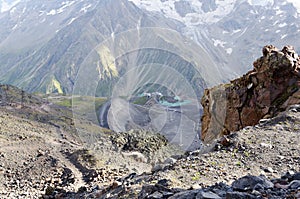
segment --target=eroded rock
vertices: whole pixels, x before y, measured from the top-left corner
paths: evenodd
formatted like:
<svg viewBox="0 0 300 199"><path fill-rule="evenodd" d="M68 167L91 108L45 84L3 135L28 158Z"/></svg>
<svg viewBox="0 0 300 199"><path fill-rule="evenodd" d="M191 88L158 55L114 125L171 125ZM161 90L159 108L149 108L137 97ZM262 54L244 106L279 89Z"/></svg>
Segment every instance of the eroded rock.
<svg viewBox="0 0 300 199"><path fill-rule="evenodd" d="M201 102L203 106L202 129L201 139L206 143L210 142L214 139L222 135L227 135L244 127L258 124L260 119L272 117L284 110L289 106L295 104L300 103L300 71L300 60L298 55L292 46L286 46L280 51L272 45L268 45L263 48L263 56L256 60L253 64L254 68L246 74L239 78L234 80L227 84L223 84L210 89L206 89Z"/></svg>

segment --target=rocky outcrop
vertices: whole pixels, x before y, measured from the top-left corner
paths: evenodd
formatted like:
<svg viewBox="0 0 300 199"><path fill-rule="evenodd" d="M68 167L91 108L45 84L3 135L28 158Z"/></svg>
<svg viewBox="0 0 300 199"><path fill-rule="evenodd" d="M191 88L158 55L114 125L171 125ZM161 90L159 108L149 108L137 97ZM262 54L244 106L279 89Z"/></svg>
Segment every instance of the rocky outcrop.
<svg viewBox="0 0 300 199"><path fill-rule="evenodd" d="M168 142L165 137L159 134L141 130L131 130L127 132L122 132L111 136L111 141L114 146L123 152L124 152L123 155L128 156L137 156L137 153L131 153L134 152L139 152L142 156L142 154L148 156L152 154L156 151L167 145ZM127 152L132 152L130 153L125 153Z"/></svg>
<svg viewBox="0 0 300 199"><path fill-rule="evenodd" d="M206 143L210 142L221 135L225 135L238 130L246 126L256 125L260 119L272 117L284 110L290 105L300 103L300 61L299 57L295 52L293 46L285 46L281 51L272 45L264 46L262 51L263 55L253 63L254 68L242 77L234 80L227 84L223 84L210 89L206 89L201 102L204 110L202 118L202 130L201 139Z"/></svg>

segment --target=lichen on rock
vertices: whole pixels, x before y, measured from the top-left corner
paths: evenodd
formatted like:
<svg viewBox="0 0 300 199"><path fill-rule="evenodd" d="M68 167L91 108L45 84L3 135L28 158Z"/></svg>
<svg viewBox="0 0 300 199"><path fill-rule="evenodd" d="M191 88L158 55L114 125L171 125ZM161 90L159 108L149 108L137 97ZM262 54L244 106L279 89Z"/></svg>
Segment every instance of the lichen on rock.
<svg viewBox="0 0 300 199"><path fill-rule="evenodd" d="M263 56L256 60L253 64L254 68L240 78L233 80L229 84L224 84L205 90L201 103L203 107L203 115L201 120L202 124L202 130L201 139L206 143L210 142L221 135L225 135L238 130L246 126L256 125L260 119L272 117L284 110L290 105L300 103L300 58L292 46L284 46L281 51L272 45L267 45L262 49Z"/></svg>

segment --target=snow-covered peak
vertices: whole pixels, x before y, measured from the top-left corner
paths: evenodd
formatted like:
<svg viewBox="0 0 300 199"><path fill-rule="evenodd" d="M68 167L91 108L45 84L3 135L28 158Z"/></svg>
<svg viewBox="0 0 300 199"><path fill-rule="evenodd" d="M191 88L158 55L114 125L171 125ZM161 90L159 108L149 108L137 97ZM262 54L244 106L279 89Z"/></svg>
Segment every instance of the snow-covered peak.
<svg viewBox="0 0 300 199"><path fill-rule="evenodd" d="M219 21L232 12L235 8L235 6L243 2L248 2L249 5L256 6L272 7L276 4L276 0L129 0L139 7L145 10L159 12L165 15L166 17L175 19L184 23L189 26L196 26L200 24L210 24L215 23ZM297 9L300 14L300 0L282 0L282 3L292 3Z"/></svg>
<svg viewBox="0 0 300 199"><path fill-rule="evenodd" d="M210 1L202 0L188 0L190 1L182 0L129 0L139 7L146 10L150 11L154 11L161 12L167 17L175 19L190 25L207 24L214 23L218 21L228 14L232 11L237 0L214 0Z"/></svg>

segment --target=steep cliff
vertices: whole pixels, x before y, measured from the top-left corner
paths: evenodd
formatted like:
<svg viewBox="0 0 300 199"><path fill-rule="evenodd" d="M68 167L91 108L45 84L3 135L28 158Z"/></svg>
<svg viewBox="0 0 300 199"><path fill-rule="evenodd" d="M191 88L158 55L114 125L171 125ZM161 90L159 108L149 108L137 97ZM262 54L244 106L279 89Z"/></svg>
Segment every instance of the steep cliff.
<svg viewBox="0 0 300 199"><path fill-rule="evenodd" d="M206 144L221 135L231 134L230 132L238 130L246 126L254 125L258 123L260 119L272 117L281 111L285 110L290 105L300 103L300 73L299 69L300 65L300 61L299 57L295 52L293 46L285 46L281 51L272 45L264 46L262 51L263 55L253 63L254 68L246 74L239 78L234 80L227 84L223 84L210 89L206 89L201 102L204 110L203 115L201 120L202 124L202 131L201 138Z"/></svg>

